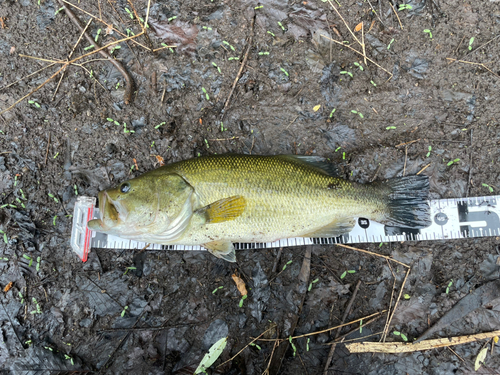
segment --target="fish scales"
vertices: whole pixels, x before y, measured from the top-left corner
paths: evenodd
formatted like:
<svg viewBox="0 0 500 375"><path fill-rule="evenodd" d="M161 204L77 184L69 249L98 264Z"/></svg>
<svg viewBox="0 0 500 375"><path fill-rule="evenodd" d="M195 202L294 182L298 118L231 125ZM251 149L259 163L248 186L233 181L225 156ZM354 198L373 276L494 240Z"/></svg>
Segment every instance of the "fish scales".
<svg viewBox="0 0 500 375"><path fill-rule="evenodd" d="M198 158L162 167L166 170L172 171L184 177L200 197L200 207L230 196L240 195L246 198L247 204L244 213L234 220L217 224L206 224L192 230L176 242L188 245L200 244L209 239L214 240L228 238L235 242L272 242L281 238L301 236L318 229L341 217L352 217L366 214L368 209L374 212L383 208L378 202L378 195L366 186L351 183L339 178L332 177L304 163L279 157L226 155L207 158Z"/></svg>
<svg viewBox="0 0 500 375"><path fill-rule="evenodd" d="M235 261L233 242L271 242L288 237L334 237L350 231L354 224L354 218L362 217L392 225L419 228L430 225L427 200L429 184L426 176L409 176L365 185L347 181L333 175L333 165L318 157L289 155L267 156L241 155L215 155L187 160L164 166L123 183L117 187L99 193L101 219L91 220L88 225L91 229L140 241L165 244L203 245L215 255L230 261Z"/></svg>

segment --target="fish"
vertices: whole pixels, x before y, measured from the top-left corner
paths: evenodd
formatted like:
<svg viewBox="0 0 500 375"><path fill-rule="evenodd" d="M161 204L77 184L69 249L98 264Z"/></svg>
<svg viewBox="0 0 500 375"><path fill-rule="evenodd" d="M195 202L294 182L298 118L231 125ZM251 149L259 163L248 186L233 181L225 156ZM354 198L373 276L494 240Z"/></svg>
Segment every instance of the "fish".
<svg viewBox="0 0 500 375"><path fill-rule="evenodd" d="M165 165L98 193L99 207L99 218L88 222L88 229L142 242L169 245L201 245L214 255L230 262L236 262L234 243L264 243L292 237L323 238L336 237L351 231L357 218L361 217L391 226L419 229L431 225L428 201L429 185L428 177L423 175L408 176L362 184L340 178L334 164L319 156L281 155L271 156L224 154L199 157Z"/></svg>

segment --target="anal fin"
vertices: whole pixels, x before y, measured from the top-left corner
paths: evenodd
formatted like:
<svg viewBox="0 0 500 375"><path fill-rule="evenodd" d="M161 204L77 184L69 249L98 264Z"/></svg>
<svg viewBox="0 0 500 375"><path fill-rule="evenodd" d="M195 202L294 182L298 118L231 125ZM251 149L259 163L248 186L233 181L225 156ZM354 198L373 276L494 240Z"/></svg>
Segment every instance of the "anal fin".
<svg viewBox="0 0 500 375"><path fill-rule="evenodd" d="M202 245L212 254L217 257L233 263L236 262L235 250L233 244L228 241L213 241Z"/></svg>
<svg viewBox="0 0 500 375"><path fill-rule="evenodd" d="M301 236L307 238L328 238L337 237L342 235L351 231L355 225L355 220L351 218L341 218L331 222L331 223L315 231L306 234Z"/></svg>
<svg viewBox="0 0 500 375"><path fill-rule="evenodd" d="M204 207L197 210L197 214L198 213L205 216L207 224L214 223L219 223L236 219L238 217L242 214L245 209L246 205L246 201L244 197L240 196L233 196L231 197L225 198L212 203Z"/></svg>

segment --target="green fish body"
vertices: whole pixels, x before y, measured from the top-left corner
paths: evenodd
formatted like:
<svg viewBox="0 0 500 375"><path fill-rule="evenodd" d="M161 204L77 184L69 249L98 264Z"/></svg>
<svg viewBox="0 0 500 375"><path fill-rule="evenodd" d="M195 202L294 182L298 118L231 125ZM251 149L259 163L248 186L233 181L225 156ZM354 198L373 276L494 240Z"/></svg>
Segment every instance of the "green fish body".
<svg viewBox="0 0 500 375"><path fill-rule="evenodd" d="M410 176L365 185L347 181L335 176L333 165L318 157L288 155L270 156L236 155L216 155L196 158L167 165L146 173L119 186L99 193L100 219L90 221L88 225L90 229L144 242L165 244L202 245L215 255L230 261L235 261L233 242L249 243L258 242L271 242L288 237L334 237L350 231L355 223L355 218L361 217L390 225L415 228L422 228L430 225L427 197L429 184L426 176Z"/></svg>

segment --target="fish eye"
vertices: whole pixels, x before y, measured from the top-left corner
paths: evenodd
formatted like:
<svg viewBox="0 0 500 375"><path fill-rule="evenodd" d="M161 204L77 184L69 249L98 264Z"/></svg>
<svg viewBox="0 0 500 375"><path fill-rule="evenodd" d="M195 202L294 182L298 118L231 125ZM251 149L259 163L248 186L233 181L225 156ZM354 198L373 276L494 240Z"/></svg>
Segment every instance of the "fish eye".
<svg viewBox="0 0 500 375"><path fill-rule="evenodd" d="M129 183L123 183L120 187L120 191L123 193L128 193L130 191L131 187Z"/></svg>

